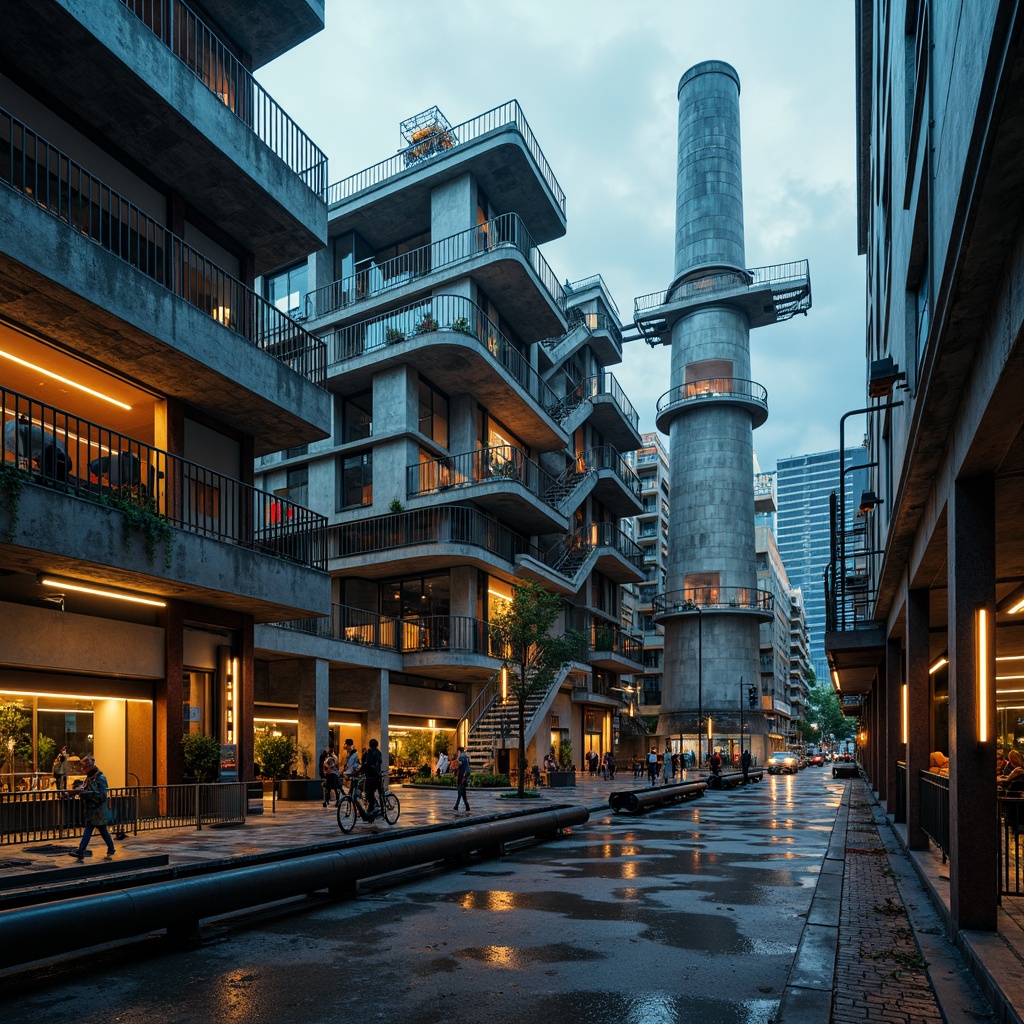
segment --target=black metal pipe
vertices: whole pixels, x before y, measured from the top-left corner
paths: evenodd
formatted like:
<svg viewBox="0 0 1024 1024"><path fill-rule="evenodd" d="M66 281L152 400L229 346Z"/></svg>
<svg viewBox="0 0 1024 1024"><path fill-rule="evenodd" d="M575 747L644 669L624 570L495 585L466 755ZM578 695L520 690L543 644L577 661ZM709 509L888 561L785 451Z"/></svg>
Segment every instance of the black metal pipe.
<svg viewBox="0 0 1024 1024"><path fill-rule="evenodd" d="M639 790L616 791L609 795L609 806L614 811L623 811L629 813L639 813L654 808L679 802L691 798L702 797L707 788L707 783L701 781L655 787Z"/></svg>
<svg viewBox="0 0 1024 1024"><path fill-rule="evenodd" d="M386 842L356 846L265 864L225 869L217 873L0 912L0 933L3 937L0 966L7 967L165 929L194 929L200 920L330 888L354 886L357 881L481 851L500 850L509 842L558 834L562 829L584 823L590 815L587 807L565 807L461 825L409 836L398 835Z"/></svg>

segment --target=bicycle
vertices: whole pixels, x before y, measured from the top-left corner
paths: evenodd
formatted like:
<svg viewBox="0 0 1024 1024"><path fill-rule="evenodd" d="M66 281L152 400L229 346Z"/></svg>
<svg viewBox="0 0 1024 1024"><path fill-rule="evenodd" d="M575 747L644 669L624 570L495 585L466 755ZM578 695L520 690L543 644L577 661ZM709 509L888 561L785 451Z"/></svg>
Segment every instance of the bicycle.
<svg viewBox="0 0 1024 1024"><path fill-rule="evenodd" d="M343 793L339 798L337 804L337 818L339 827L344 834L350 833L359 817L372 822L380 814L388 824L396 824L400 815L400 801L391 791L385 790L379 807L372 815L368 815L361 801L362 793L360 780L353 779L349 793Z"/></svg>

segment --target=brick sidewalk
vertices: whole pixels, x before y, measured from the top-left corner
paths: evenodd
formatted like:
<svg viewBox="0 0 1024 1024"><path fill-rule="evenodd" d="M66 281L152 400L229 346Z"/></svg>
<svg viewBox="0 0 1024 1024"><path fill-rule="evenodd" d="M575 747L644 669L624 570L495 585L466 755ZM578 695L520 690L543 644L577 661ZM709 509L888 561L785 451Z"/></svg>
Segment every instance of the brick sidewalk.
<svg viewBox="0 0 1024 1024"><path fill-rule="evenodd" d="M851 786L849 815L845 843L845 866L842 891L838 947L832 1005L832 1024L862 1024L867 1021L900 1024L943 1024L944 1019L928 976L926 963L918 947L877 826L864 784Z"/></svg>

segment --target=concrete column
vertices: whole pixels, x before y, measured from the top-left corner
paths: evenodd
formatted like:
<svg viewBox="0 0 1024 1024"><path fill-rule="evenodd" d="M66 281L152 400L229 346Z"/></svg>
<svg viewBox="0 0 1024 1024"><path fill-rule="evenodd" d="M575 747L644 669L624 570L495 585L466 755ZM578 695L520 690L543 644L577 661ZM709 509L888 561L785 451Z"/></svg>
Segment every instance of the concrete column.
<svg viewBox="0 0 1024 1024"><path fill-rule="evenodd" d="M388 740L389 694L389 670L381 669L377 686L371 685L367 687L366 731L364 737L364 745L372 738L377 738L386 761L389 749Z"/></svg>
<svg viewBox="0 0 1024 1024"><path fill-rule="evenodd" d="M304 659L296 664L296 677L295 682L298 707L298 742L300 750L304 747L310 751L316 768L315 759L329 740L329 662L323 659ZM336 749L340 747L340 738L333 738Z"/></svg>
<svg viewBox="0 0 1024 1024"><path fill-rule="evenodd" d="M920 829L920 772L928 769L931 744L931 678L928 673L930 660L929 623L930 595L928 589L908 589L906 596L906 676L908 688L908 741L906 752L907 798L907 843L911 850L926 850L930 840Z"/></svg>
<svg viewBox="0 0 1024 1024"><path fill-rule="evenodd" d="M987 476L956 480L947 507L949 631L950 803L950 909L954 929L996 930L998 875L996 854L999 840L994 781L995 663L994 657L995 617L995 509L994 478ZM986 743L978 740L978 659L983 656L989 683L987 707L989 734ZM977 609L984 608L988 619L985 654L981 654L976 631Z"/></svg>
<svg viewBox="0 0 1024 1024"><path fill-rule="evenodd" d="M896 801L896 762L903 754L901 739L902 718L901 713L902 681L902 640L898 637L890 637L886 643L885 686L885 735L882 739L883 763L882 769L883 791L889 813L893 812Z"/></svg>
<svg viewBox="0 0 1024 1024"><path fill-rule="evenodd" d="M182 729L183 670L184 664L183 639L184 621L180 604L170 599L159 617L165 633L165 677L155 684L155 745L156 783L160 786L182 782L184 767L181 747Z"/></svg>

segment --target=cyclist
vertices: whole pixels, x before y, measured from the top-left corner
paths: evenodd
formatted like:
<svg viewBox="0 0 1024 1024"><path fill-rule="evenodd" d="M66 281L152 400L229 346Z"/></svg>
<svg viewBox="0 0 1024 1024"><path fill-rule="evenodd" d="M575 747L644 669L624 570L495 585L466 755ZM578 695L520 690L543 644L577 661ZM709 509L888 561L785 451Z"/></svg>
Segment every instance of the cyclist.
<svg viewBox="0 0 1024 1024"><path fill-rule="evenodd" d="M362 762L362 773L366 779L367 814L372 818L379 816L383 807L384 798L382 784L382 756L377 739L369 739L369 748Z"/></svg>
<svg viewBox="0 0 1024 1024"><path fill-rule="evenodd" d="M353 740L347 738L344 743L346 759L343 771L343 778L349 781L349 794L352 798L353 804L359 812L362 821L371 821L372 817L363 810L357 797L358 780L365 775L364 766L361 762ZM371 743L376 744L376 739ZM378 750L378 759L380 755Z"/></svg>

